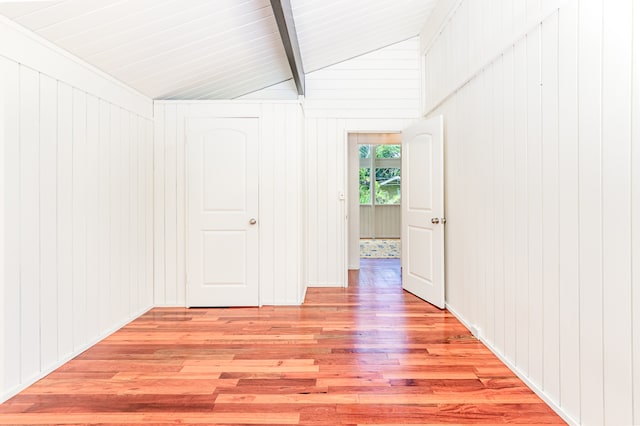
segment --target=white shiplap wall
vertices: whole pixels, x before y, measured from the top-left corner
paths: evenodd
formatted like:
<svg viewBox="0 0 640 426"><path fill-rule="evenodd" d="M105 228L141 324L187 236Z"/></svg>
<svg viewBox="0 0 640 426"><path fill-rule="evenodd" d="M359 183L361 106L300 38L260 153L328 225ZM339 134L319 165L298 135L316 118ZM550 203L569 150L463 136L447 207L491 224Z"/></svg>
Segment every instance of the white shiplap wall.
<svg viewBox="0 0 640 426"><path fill-rule="evenodd" d="M501 357L570 422L585 424L640 424L640 252L640 5L633 1L499 1L488 4L465 0L433 41L422 40L426 47L426 111L445 116L447 240L447 304Z"/></svg>
<svg viewBox="0 0 640 426"><path fill-rule="evenodd" d="M307 158L306 162L308 231L307 250L308 282L310 286L345 286L347 282L347 235L346 228L347 200L340 200L341 193L348 197L347 178L347 133L381 132L386 133L399 132L410 124L420 115L420 80L419 39L414 38L344 62L309 74L306 79L307 95L304 105L305 110Z"/></svg>
<svg viewBox="0 0 640 426"><path fill-rule="evenodd" d="M19 391L149 308L153 304L152 235L152 122L146 112L151 112L151 101L117 83L30 35L0 22L0 32L6 37L0 45L0 166L2 202L2 242L0 320L0 402ZM68 71L63 80L57 77L63 67Z"/></svg>
<svg viewBox="0 0 640 426"><path fill-rule="evenodd" d="M420 107L420 82L419 39L416 37L340 63L308 74L306 80L305 114L307 118L381 118L386 119L415 117Z"/></svg>
<svg viewBox="0 0 640 426"><path fill-rule="evenodd" d="M297 101L269 102L235 101L189 102L160 101L155 103L155 149L154 154L155 178L155 305L184 306L185 302L185 134L185 119L195 117L256 117L260 119L259 187L260 303L264 305L295 305L301 303L305 295L304 240L303 190L304 186L303 161L304 156L303 133L303 117L300 105Z"/></svg>

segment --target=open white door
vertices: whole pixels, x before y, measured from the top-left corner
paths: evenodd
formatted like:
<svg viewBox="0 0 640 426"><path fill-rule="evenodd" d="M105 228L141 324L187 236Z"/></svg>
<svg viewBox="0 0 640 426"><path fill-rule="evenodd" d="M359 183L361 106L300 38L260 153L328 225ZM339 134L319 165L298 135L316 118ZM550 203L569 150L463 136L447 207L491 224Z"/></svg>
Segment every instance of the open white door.
<svg viewBox="0 0 640 426"><path fill-rule="evenodd" d="M404 130L402 136L402 279L404 289L440 308L444 309L444 188L443 165L443 120L441 115L427 120L423 120Z"/></svg>
<svg viewBox="0 0 640 426"><path fill-rule="evenodd" d="M257 118L205 118L188 120L186 124L187 138L187 276L186 299L188 307L255 306L259 305L258 266L258 150L259 124Z"/></svg>

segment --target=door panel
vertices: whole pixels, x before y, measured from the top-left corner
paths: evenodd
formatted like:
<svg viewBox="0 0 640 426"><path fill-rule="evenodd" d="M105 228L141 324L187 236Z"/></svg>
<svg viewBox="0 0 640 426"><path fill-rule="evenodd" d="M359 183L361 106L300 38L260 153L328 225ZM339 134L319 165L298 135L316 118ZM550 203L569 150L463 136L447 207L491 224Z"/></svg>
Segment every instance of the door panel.
<svg viewBox="0 0 640 426"><path fill-rule="evenodd" d="M443 129L442 116L417 122L403 132L402 147L402 171L403 175L402 198L402 276L403 288L419 297L440 308L444 308L444 232Z"/></svg>
<svg viewBox="0 0 640 426"><path fill-rule="evenodd" d="M433 182L431 165L433 156L432 151L433 143L431 134L417 134L413 140L406 146L407 162L407 166L411 172L419 172L419 178L408 180L409 189L407 192L407 205L410 212L426 211L433 211L432 188ZM406 175L406 170L403 168Z"/></svg>
<svg viewBox="0 0 640 426"><path fill-rule="evenodd" d="M408 254L408 262L407 271L410 276L431 284L433 283L433 270L432 259L433 243L432 230L409 226L407 232L408 246L410 250Z"/></svg>
<svg viewBox="0 0 640 426"><path fill-rule="evenodd" d="M246 267L245 256L238 256L239 253L244 254L246 250L246 233L234 231L205 231L203 237L203 258L207 260L203 266L203 286L243 286L246 280L246 275L245 271ZM227 267L234 264L233 268Z"/></svg>
<svg viewBox="0 0 640 426"><path fill-rule="evenodd" d="M187 121L187 206L188 214L187 237L187 305L191 307L202 306L257 306L259 302L258 269L258 118L202 118Z"/></svg>

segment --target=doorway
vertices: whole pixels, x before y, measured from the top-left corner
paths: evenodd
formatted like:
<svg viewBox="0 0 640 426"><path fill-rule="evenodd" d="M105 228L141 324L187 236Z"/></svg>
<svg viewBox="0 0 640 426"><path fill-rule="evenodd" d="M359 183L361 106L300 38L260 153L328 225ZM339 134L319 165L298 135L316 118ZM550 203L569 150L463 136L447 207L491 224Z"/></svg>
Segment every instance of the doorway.
<svg viewBox="0 0 640 426"><path fill-rule="evenodd" d="M360 264L359 244L360 238L360 167L361 153L359 147L360 143L374 145L371 141L383 140L388 144L388 138L394 138L401 147L401 171L405 181L402 186L400 207L401 215L401 233L402 253L401 257L402 283L404 289L442 309L445 305L444 268L444 225L446 221L444 214L444 123L442 115L415 122L400 133L358 133L348 134L348 182L349 194L348 219L348 261L349 269L359 270Z"/></svg>
<svg viewBox="0 0 640 426"><path fill-rule="evenodd" d="M349 228L348 232L349 242L348 267L352 270L360 268L360 259L373 258L396 259L399 266L401 248L401 133L348 133L349 176L348 180L349 192Z"/></svg>

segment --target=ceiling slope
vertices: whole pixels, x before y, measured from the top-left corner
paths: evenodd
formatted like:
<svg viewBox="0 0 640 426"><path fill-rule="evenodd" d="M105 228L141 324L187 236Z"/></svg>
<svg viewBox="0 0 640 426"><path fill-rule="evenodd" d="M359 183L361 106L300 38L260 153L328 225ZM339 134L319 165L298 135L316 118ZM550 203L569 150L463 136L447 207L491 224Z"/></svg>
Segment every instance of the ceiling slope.
<svg viewBox="0 0 640 426"><path fill-rule="evenodd" d="M303 64L307 73L332 65L419 35L429 15L435 6L436 0L292 0L293 14L296 26Z"/></svg>
<svg viewBox="0 0 640 426"><path fill-rule="evenodd" d="M0 13L125 83L153 99L232 99L292 79L292 74L271 5L269 0L64 0L66 1L0 2ZM437 0L290 0L304 71L310 72L418 35Z"/></svg>
<svg viewBox="0 0 640 426"><path fill-rule="evenodd" d="M69 0L62 2L44 2L15 4L9 3L0 4L0 12L29 29L154 99L230 99L290 79L291 75L269 0Z"/></svg>

